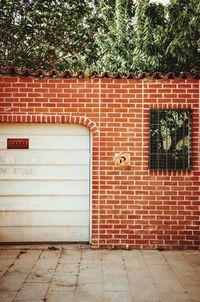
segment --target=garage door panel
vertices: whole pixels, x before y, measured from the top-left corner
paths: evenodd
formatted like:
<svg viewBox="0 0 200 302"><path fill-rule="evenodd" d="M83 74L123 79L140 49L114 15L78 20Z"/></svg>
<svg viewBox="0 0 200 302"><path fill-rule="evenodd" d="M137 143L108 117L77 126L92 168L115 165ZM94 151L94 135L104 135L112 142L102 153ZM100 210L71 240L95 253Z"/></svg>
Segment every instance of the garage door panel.
<svg viewBox="0 0 200 302"><path fill-rule="evenodd" d="M41 151L41 146L43 150L44 149L69 150L80 149L80 145L83 150L88 150L88 140L89 140L88 136L54 136L48 137L36 136L28 135L29 143L29 149L40 149ZM1 134L0 147L0 148L5 149L7 148L7 140L8 136L2 135ZM8 137L13 139L18 138L23 139L23 138L27 139L27 135L12 135L12 137Z"/></svg>
<svg viewBox="0 0 200 302"><path fill-rule="evenodd" d="M66 225L75 226L87 226L89 217L88 216L88 211L47 211L41 212L35 211L29 212L31 211L10 211L5 215L1 215L0 222L0 226L8 226L6 227L14 226L19 227L24 226L28 227L33 226L68 226Z"/></svg>
<svg viewBox="0 0 200 302"><path fill-rule="evenodd" d="M0 241L5 242L64 241L89 241L89 195L90 191L89 186L90 159L89 152L90 145L89 136L89 130L85 127L74 125L29 125L18 124L14 125L3 125L0 129ZM25 138L29 140L29 149L7 149L7 138Z"/></svg>
<svg viewBox="0 0 200 302"><path fill-rule="evenodd" d="M0 165L4 165L8 164L13 165L27 164L36 165L50 164L54 165L55 164L63 164L61 165L69 164L73 165L74 164L79 165L85 164L89 165L89 154L87 149L87 151L83 150L58 150L60 151L54 150L40 150L26 150L14 150L10 149L5 151L0 151Z"/></svg>
<svg viewBox="0 0 200 302"><path fill-rule="evenodd" d="M52 195L50 194L59 195L66 194L75 195L79 194L80 195L89 195L89 191L88 182L87 180L77 181L59 181L55 180L53 181L6 181L1 181L0 184L0 189L1 195Z"/></svg>
<svg viewBox="0 0 200 302"><path fill-rule="evenodd" d="M89 178L88 167L87 165L70 165L60 166L56 165L52 166L31 166L33 165L25 166L8 166L4 165L3 167L0 167L0 179L3 180L7 179L8 180L25 180L29 179L36 180L42 179L41 180L49 179L47 180L54 180L55 178L58 180L88 180Z"/></svg>
<svg viewBox="0 0 200 302"><path fill-rule="evenodd" d="M62 195L64 196L15 196L15 199L11 196L6 196L0 197L0 211L15 211L19 210L26 211L56 211L65 211L70 209L72 211L89 211L88 195L82 196Z"/></svg>
<svg viewBox="0 0 200 302"><path fill-rule="evenodd" d="M88 226L75 226L71 227L69 226L53 227L47 226L49 227L19 227L18 228L14 227L9 227L5 228L0 226L0 241L3 242L57 242L64 242L62 241L74 242L72 241L79 242L88 241L89 234L88 230Z"/></svg>

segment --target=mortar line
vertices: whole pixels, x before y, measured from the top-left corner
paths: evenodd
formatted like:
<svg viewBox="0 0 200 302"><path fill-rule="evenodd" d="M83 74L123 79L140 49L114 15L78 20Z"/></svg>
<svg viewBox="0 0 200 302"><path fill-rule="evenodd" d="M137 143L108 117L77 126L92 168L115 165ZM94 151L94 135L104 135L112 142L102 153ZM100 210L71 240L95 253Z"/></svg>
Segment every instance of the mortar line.
<svg viewBox="0 0 200 302"><path fill-rule="evenodd" d="M75 286L73 300L75 302L76 291L78 286L78 281L80 273L80 269L81 265L82 257L83 250L81 246L80 248L81 252L80 255L80 259L78 269L76 281Z"/></svg>
<svg viewBox="0 0 200 302"><path fill-rule="evenodd" d="M155 279L153 275L149 266L151 266L147 264L144 257L143 251L141 249L140 253L142 257L142 260L145 265L146 269L149 274L149 275L153 281L154 284L158 294L159 295L159 302L163 302L160 300L161 299L160 297L162 296L162 292L161 292ZM166 262L166 259L165 260Z"/></svg>
<svg viewBox="0 0 200 302"><path fill-rule="evenodd" d="M142 157L141 161L143 162L141 162L142 166L143 171L144 169L144 165L143 167L144 163L144 78L142 81Z"/></svg>
<svg viewBox="0 0 200 302"><path fill-rule="evenodd" d="M126 276L128 282L129 290L132 301L134 301L134 296L131 289L131 285L127 270L127 265L126 267L125 259L123 255L123 251L121 251L121 255L124 268Z"/></svg>
<svg viewBox="0 0 200 302"><path fill-rule="evenodd" d="M199 100L198 105L199 109L198 112L199 110L198 125L198 130L199 134L198 139L199 139L198 148L198 169L200 169L200 80L199 83L199 95L198 102Z"/></svg>
<svg viewBox="0 0 200 302"><path fill-rule="evenodd" d="M8 267L6 271L4 273L0 278L0 280L7 274L10 268L14 266L14 264L16 261L20 256L22 252L21 250L17 256L15 256L17 257L12 259L11 257L12 262Z"/></svg>
<svg viewBox="0 0 200 302"><path fill-rule="evenodd" d="M100 183L101 177L100 173L101 173L100 165L101 147L101 79L99 79L99 112L99 132L98 141L98 221L97 219L98 223L97 229L98 231L98 238L97 243L98 241L98 246L99 248L100 240L100 203L101 191L100 193L101 187Z"/></svg>
<svg viewBox="0 0 200 302"><path fill-rule="evenodd" d="M61 251L57 261L57 263L55 267L54 272L52 275L52 277L49 282L49 284L47 288L46 292L44 296L44 301L48 300L47 299L46 296L48 292L51 285L52 281L54 277L58 266L62 255L63 254L63 250L65 249L61 248Z"/></svg>
<svg viewBox="0 0 200 302"><path fill-rule="evenodd" d="M101 262L102 276L102 294L103 302L105 300L104 289L104 272L103 257L103 252L101 249Z"/></svg>

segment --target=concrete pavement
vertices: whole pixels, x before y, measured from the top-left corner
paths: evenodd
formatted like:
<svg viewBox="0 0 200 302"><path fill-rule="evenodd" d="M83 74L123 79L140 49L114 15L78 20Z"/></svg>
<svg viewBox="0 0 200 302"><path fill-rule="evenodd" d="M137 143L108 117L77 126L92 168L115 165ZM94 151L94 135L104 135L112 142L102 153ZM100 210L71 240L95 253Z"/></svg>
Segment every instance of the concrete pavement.
<svg viewBox="0 0 200 302"><path fill-rule="evenodd" d="M0 246L0 302L39 302L43 301L54 302L156 302L200 302L200 251L151 251L145 250L141 251L135 250L130 251L126 250L92 250L86 245L62 245L50 246L46 245L18 246Z"/></svg>

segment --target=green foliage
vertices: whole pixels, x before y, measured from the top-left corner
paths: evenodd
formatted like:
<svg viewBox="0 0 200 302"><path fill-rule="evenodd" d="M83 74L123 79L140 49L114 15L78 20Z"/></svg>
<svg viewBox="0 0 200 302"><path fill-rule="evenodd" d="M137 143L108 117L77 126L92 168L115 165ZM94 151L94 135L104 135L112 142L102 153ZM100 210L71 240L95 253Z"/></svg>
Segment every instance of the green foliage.
<svg viewBox="0 0 200 302"><path fill-rule="evenodd" d="M165 40L166 46L166 65L170 67L172 70L179 71L181 66L182 70L193 71L197 70L199 68L200 58L200 0L173 0L168 6L166 12L167 27Z"/></svg>
<svg viewBox="0 0 200 302"><path fill-rule="evenodd" d="M136 24L135 29L136 41L133 58L133 68L138 71L142 71L146 70L151 72L157 70L164 72L172 71L179 72L184 70L187 71L194 71L198 70L200 61L200 55L199 51L200 47L200 0L171 0L169 4L165 6L161 4L152 3L148 0L137 0L136 11Z"/></svg>
<svg viewBox="0 0 200 302"><path fill-rule="evenodd" d="M33 68L47 68L56 66L56 68L66 68L74 66L75 69L80 64L78 55L81 49L86 46L89 35L89 31L85 22L90 9L86 1L82 1L70 0L66 1L60 0L39 0L35 1L29 0L3 0L0 5L0 65L6 65L9 63L19 66L25 66Z"/></svg>
<svg viewBox="0 0 200 302"><path fill-rule="evenodd" d="M165 53L165 47L162 47L165 35L165 31L164 30L166 26L165 22L164 13L164 6L161 4L150 3L149 0L138 0L136 7L136 13L135 17L136 21L135 26L135 47L133 53L133 68L137 71L147 71L152 72L156 70L162 70L164 61Z"/></svg>
<svg viewBox="0 0 200 302"><path fill-rule="evenodd" d="M99 58L96 64L96 69L101 71L103 70L107 70L111 72L121 71L122 72L127 72L130 68L132 58L133 46L133 42L131 29L130 22L133 16L131 16L134 11L133 3L131 7L129 0L116 0L114 10L114 12L106 1L101 1L102 9L104 9L104 13L103 17L107 26L107 30L103 31L99 31L95 36L95 40L98 46L99 52Z"/></svg>
<svg viewBox="0 0 200 302"><path fill-rule="evenodd" d="M189 71L195 71L199 68L200 58L200 0L171 0L168 6L144 0L84 0L80 1L72 0L1 0L0 5L0 66L14 65L20 67L51 69L55 68L61 71L65 69L92 71L92 70L116 72L117 71L125 72L160 71L165 72L172 71L179 72L184 70Z"/></svg>

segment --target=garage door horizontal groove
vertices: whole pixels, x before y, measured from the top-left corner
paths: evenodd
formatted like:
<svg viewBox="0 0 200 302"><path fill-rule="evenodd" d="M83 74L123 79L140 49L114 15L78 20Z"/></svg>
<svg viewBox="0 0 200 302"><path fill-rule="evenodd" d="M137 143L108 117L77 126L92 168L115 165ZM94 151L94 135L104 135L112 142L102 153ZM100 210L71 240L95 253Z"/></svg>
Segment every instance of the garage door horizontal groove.
<svg viewBox="0 0 200 302"><path fill-rule="evenodd" d="M67 180L63 179L41 179L37 178L39 179L23 179L23 183L24 182L26 183L30 182L28 183L35 182L42 182L40 181L45 182L45 181L52 182L87 182L89 178L81 179L83 178L79 179L65 179ZM0 179L0 184L4 182L11 182L11 181L16 183L21 182L22 182L20 179L5 179L7 180L3 179Z"/></svg>
<svg viewBox="0 0 200 302"><path fill-rule="evenodd" d="M32 165L39 164L47 164L51 165L55 164L59 164L63 165L70 164L78 165L87 164L89 165L89 161L90 155L88 150L82 151L84 150L74 150L70 151L64 150L60 151L56 150L43 150L42 153L38 150L33 150L29 149L27 154L27 150L25 150L21 149L18 153L16 150L9 149L11 150L8 150L0 151L0 163L3 164L9 164L24 165L28 164Z"/></svg>
<svg viewBox="0 0 200 302"><path fill-rule="evenodd" d="M88 225L68 225L66 224L67 225L63 224L64 225L58 224L60 225L53 225L53 228L61 228L66 227L71 228L73 226L73 228L88 228ZM52 225L31 225L31 228L47 228L52 227ZM5 226L0 226L0 230L2 228L16 228L16 226L11 225L7 225ZM23 228L30 227L30 225L17 225L17 228Z"/></svg>
<svg viewBox="0 0 200 302"><path fill-rule="evenodd" d="M47 181L50 182L55 182L64 181L69 182L78 181L85 182L83 181L87 182L89 180L89 176L88 178L81 179L75 178L67 179L69 178L52 179L44 178L31 179L23 178L13 179L15 178L7 178L9 179L4 178L4 180L0 179L0 185L2 180L3 182L6 179L7 182L15 181L16 182L22 182L22 181L26 183L30 182L34 182L38 181L43 182ZM25 178L25 175L24 176Z"/></svg>
<svg viewBox="0 0 200 302"><path fill-rule="evenodd" d="M53 213L51 212L60 213L58 212L62 213L66 212L67 213L75 212L82 213L88 213L88 209L82 210L58 210L54 209L50 210L46 209L42 210L1 210L0 208L0 214L1 212L4 213L29 213L38 212L38 213L42 212L49 213L47 212Z"/></svg>
<svg viewBox="0 0 200 302"><path fill-rule="evenodd" d="M40 194L29 194L31 195L26 194L22 195L24 194L14 194L14 196L19 197L31 197L29 196L36 197L45 197L43 196L50 197L71 197L69 196L73 197L77 197L75 196L79 197L81 195L77 194L68 194L70 195L64 194L44 194L46 195ZM3 197L3 198L8 197L13 197L13 195L11 194L8 195L8 194L3 195L2 193L0 196L0 198ZM89 194L81 194L82 197L88 197Z"/></svg>
<svg viewBox="0 0 200 302"><path fill-rule="evenodd" d="M46 148L42 149L34 148L30 148L31 146L29 145L29 149L24 149L20 149L21 154L22 153L26 153L27 151L28 150L29 153L36 153L36 154L41 151L47 153L56 152L54 153L65 152L67 153L72 152L79 153L83 151L83 152L87 152L90 150L87 148L82 147L77 149L71 148L66 149L66 148L61 149L63 148L57 149L59 148L52 148L50 149ZM3 153L8 152L11 154L15 153L16 150L20 150L19 149L7 149L7 146L3 147L1 147L0 154L2 153L4 155Z"/></svg>
<svg viewBox="0 0 200 302"><path fill-rule="evenodd" d="M88 166L88 163L84 164L75 164L71 163L73 164L67 163L68 164L47 163L25 163L19 164L21 163L17 164L13 163L8 164L10 163L1 163L1 168L2 166L7 167L20 167L29 166L31 168L32 166L36 167L34 166L57 166L59 167L66 166L64 167L69 166L80 166L80 167L84 166Z"/></svg>

